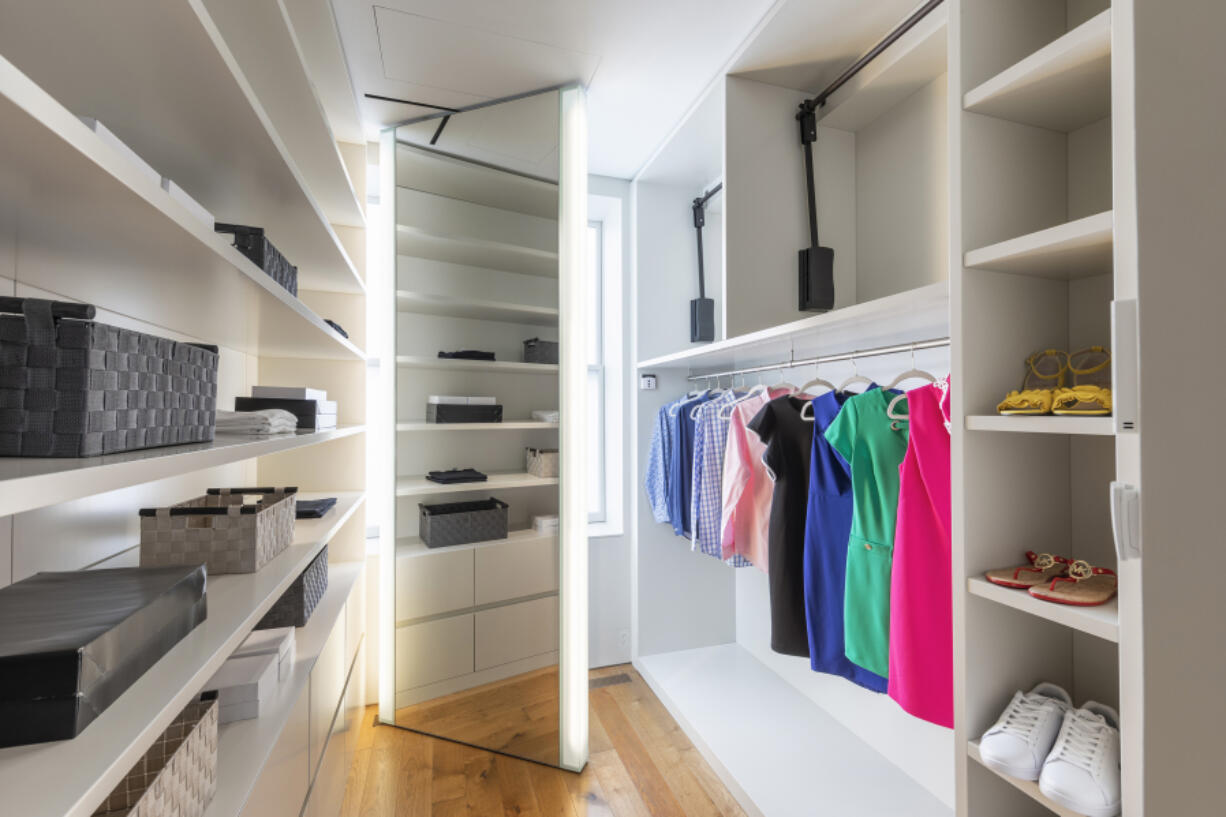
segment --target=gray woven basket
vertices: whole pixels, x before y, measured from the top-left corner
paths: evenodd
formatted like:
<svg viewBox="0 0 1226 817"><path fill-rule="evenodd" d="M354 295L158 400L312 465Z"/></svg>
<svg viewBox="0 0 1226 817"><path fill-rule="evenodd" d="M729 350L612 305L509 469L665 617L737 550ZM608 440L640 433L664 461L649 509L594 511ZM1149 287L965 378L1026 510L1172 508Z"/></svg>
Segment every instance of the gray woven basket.
<svg viewBox="0 0 1226 817"><path fill-rule="evenodd" d="M523 341L523 360L528 363L549 364L559 364L559 346L558 342L534 338Z"/></svg>
<svg viewBox="0 0 1226 817"><path fill-rule="evenodd" d="M217 347L177 342L88 320L96 314L92 305L0 296L0 456L45 457L85 457L154 447L210 441L214 438L218 358Z"/></svg>
<svg viewBox="0 0 1226 817"><path fill-rule="evenodd" d="M107 799L94 811L94 817L202 817L216 790L218 751L218 702L214 699L193 701L178 715Z"/></svg>
<svg viewBox="0 0 1226 817"><path fill-rule="evenodd" d="M328 584L328 549L326 545L304 571L285 592L254 628L258 630L288 627L302 627L306 625L313 611L326 592Z"/></svg>
<svg viewBox="0 0 1226 817"><path fill-rule="evenodd" d="M170 507L140 509L140 567L205 564L209 575L256 572L292 544L296 514L296 487L278 487L209 489L207 494ZM260 495L258 504L244 504L247 495Z"/></svg>
<svg viewBox="0 0 1226 817"><path fill-rule="evenodd" d="M420 504L419 534L427 547L432 548L486 541L504 539L508 537L508 504L494 498L486 500L428 505Z"/></svg>

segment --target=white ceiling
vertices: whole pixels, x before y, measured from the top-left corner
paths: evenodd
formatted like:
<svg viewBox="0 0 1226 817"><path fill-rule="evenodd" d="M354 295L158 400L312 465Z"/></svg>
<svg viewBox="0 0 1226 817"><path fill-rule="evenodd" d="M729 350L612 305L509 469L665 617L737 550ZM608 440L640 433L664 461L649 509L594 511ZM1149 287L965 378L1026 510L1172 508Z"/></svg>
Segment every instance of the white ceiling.
<svg viewBox="0 0 1226 817"><path fill-rule="evenodd" d="M359 101L367 138L374 138L380 126L432 113L431 108L364 99L368 93L456 109L507 96L572 82L581 82L589 87L590 171L629 179L648 160L713 78L726 69L766 82L816 91L913 9L918 0L332 0L342 43Z"/></svg>

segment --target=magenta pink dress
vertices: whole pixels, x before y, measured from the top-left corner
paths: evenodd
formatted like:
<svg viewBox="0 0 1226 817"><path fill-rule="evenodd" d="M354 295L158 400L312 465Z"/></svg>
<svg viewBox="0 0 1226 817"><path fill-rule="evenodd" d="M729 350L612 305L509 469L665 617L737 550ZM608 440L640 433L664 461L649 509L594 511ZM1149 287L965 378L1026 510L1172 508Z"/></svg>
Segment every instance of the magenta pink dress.
<svg viewBox="0 0 1226 817"><path fill-rule="evenodd" d="M908 392L906 401L910 418L909 445L900 469L900 489L892 571L888 694L912 715L942 726L953 728L953 669L949 378Z"/></svg>

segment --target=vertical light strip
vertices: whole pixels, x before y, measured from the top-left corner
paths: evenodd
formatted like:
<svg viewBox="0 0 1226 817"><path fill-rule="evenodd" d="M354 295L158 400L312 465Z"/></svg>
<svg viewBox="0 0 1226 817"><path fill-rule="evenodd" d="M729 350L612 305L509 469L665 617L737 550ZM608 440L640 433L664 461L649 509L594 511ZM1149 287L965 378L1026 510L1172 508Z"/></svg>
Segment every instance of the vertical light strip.
<svg viewBox="0 0 1226 817"><path fill-rule="evenodd" d="M380 530L377 639L378 659L379 720L385 723L395 723L395 541L396 477L394 427L396 417L395 404L395 380L398 376L395 345L396 213L396 151L395 130L385 130L380 134L378 214L372 221L380 232L379 251L370 259L376 271L368 297L384 303L391 315L383 322L384 336L378 343L382 370L380 380L386 404L379 414L389 427L380 431L391 438L391 454L384 458L384 478L371 488L384 491L379 522Z"/></svg>
<svg viewBox="0 0 1226 817"><path fill-rule="evenodd" d="M560 95L559 269L560 408L560 665L560 766L575 771L581 770L588 760L588 582L586 426L589 410L587 406L585 315L588 303L584 253L587 227L587 115L585 90L577 87L563 90Z"/></svg>

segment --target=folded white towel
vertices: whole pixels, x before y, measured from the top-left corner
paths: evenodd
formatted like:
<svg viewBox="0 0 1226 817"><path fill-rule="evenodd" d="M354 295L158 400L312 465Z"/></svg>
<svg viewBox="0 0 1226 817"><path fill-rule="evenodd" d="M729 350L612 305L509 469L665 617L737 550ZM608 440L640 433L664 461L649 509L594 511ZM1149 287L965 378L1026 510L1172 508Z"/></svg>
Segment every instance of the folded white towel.
<svg viewBox="0 0 1226 817"><path fill-rule="evenodd" d="M241 434L267 434L290 433L297 430L298 420L292 413L281 409L266 409L252 412L235 412L219 410L216 413L216 429L221 432Z"/></svg>
<svg viewBox="0 0 1226 817"><path fill-rule="evenodd" d="M555 410L533 410L531 414L532 419L540 422L559 423L559 411Z"/></svg>

